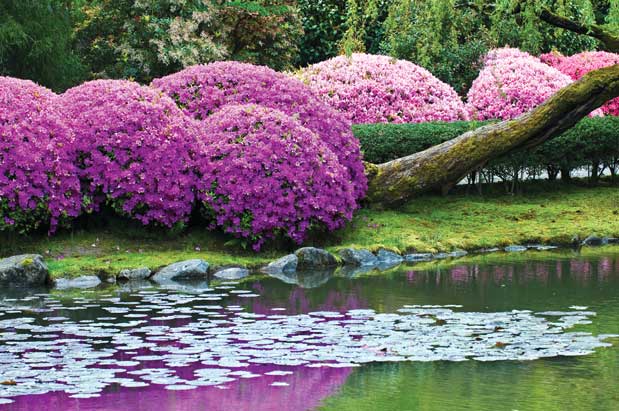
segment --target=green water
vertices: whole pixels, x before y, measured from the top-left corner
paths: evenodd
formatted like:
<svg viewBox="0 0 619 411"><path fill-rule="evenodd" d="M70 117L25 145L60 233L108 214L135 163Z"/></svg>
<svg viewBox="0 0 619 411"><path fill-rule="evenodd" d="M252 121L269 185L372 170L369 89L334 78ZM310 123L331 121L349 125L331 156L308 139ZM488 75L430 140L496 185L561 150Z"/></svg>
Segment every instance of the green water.
<svg viewBox="0 0 619 411"><path fill-rule="evenodd" d="M479 363L407 363L368 366L354 371L338 394L326 399L320 409L327 410L583 410L619 410L619 340L614 340L615 346L586 357L518 362ZM467 311L495 311L517 309L546 310L563 310L572 305L583 305L598 313L592 325L584 329L599 333L619 333L619 253L587 259L562 255L558 260L533 261L502 265L467 265L431 272L398 271L387 278L367 278L354 285L373 305L389 309L402 303L429 304L462 304ZM347 284L333 283L338 288L347 289Z"/></svg>
<svg viewBox="0 0 619 411"><path fill-rule="evenodd" d="M367 306L383 312L392 312L405 304L462 304L465 311L500 311L516 309L544 310L565 310L574 305L587 307L597 313L592 325L577 329L596 333L619 333L619 253L615 249L604 255L586 258L567 252L557 253L555 257L537 260L536 254L527 255L526 261L497 263L461 264L445 269L418 271L411 267L397 270L386 275L375 275L356 279L334 278L318 288L294 290L274 280L266 280L261 283L263 299L289 304L299 310L322 308L335 309L353 306ZM470 361L459 363L440 362L418 363L374 364L355 369L336 394L323 400L319 410L544 410L619 410L619 340L615 339L613 347L597 350L596 354L584 357L555 359L526 362L505 362L483 363Z"/></svg>

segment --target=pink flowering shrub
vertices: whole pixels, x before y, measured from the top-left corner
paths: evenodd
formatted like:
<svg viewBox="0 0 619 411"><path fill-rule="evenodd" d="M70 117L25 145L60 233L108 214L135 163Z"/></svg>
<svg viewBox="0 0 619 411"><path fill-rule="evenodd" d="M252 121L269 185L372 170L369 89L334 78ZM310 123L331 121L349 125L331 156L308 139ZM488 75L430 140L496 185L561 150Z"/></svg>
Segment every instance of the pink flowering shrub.
<svg viewBox="0 0 619 411"><path fill-rule="evenodd" d="M301 82L269 68L236 62L217 62L209 64L192 66L177 73L153 81L152 85L164 91L173 98L186 114L200 120L205 120L227 104L256 104L276 109L296 118L301 124L315 133L337 157L344 168L343 175L353 183L356 199L363 198L367 189L367 184L358 140L352 134L350 123L340 114L321 101Z"/></svg>
<svg viewBox="0 0 619 411"><path fill-rule="evenodd" d="M472 119L480 120L497 119L512 119L535 108L559 90L572 82L569 77L557 70L543 63L539 59L516 49L505 48L491 51L486 58L484 67L468 92L467 101L467 108Z"/></svg>
<svg viewBox="0 0 619 411"><path fill-rule="evenodd" d="M194 180L192 155L196 145L198 129L194 121L185 116L168 96L157 90L128 81L116 80L101 80L88 82L65 92L60 98L64 113L75 135L75 158L81 169L80 175L85 185L85 194L95 210L105 200L117 213L140 220L144 225L154 223L169 227L186 221L190 215L195 197L193 192Z"/></svg>
<svg viewBox="0 0 619 411"><path fill-rule="evenodd" d="M30 81L0 76L0 231L9 230L23 233L43 225L49 225L50 233L55 231L58 225L67 222L70 218L79 216L81 208L80 187L75 168L68 157L65 144L71 142L69 130L63 123L54 103L56 95L49 90Z"/></svg>
<svg viewBox="0 0 619 411"><path fill-rule="evenodd" d="M206 123L198 168L202 177L198 186L198 198L203 202L207 215L212 221L211 228L218 227L240 238L248 239L257 251L268 238L287 237L299 244L305 239L310 229L318 227L334 230L344 225L346 221L351 219L356 206L354 187L336 156L312 130L302 126L300 122L280 111L256 105L227 105L211 116Z"/></svg>
<svg viewBox="0 0 619 411"><path fill-rule="evenodd" d="M416 123L434 121L445 121L466 120L467 116L464 105L453 88L437 79L426 69L404 60L397 60L387 56L362 54L357 53L349 57L341 56L310 66L300 71L298 75L317 95L334 108L343 113L355 124L366 123Z"/></svg>
<svg viewBox="0 0 619 411"><path fill-rule="evenodd" d="M619 54L600 51L584 52L567 57L557 53L548 53L540 56L540 59L547 64L557 69L574 80L578 80L583 76L590 71L617 64L619 64ZM604 104L601 109L604 114L616 116L619 115L619 99L616 98Z"/></svg>

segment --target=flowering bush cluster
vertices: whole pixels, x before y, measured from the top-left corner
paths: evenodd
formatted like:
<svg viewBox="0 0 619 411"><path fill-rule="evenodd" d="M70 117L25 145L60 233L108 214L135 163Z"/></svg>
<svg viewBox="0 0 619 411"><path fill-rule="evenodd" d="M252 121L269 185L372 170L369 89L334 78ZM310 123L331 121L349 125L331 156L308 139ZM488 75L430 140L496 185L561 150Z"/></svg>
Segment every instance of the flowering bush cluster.
<svg viewBox="0 0 619 411"><path fill-rule="evenodd" d="M51 232L55 231L57 225L80 214L81 207L80 188L75 167L68 158L65 144L70 142L70 134L55 107L54 102L56 95L49 90L39 86L30 81L0 76L0 231L6 230L22 232L36 228L42 224L48 224Z"/></svg>
<svg viewBox="0 0 619 411"><path fill-rule="evenodd" d="M80 176L86 185L85 192L89 203L95 210L105 199L118 213L133 217L145 224L156 223L169 227L187 220L191 212L194 199L193 188L194 182L192 153L196 146L197 128L194 121L184 115L170 98L157 90L128 81L118 80L100 80L85 83L66 92L59 99L67 121L75 136L74 159L81 169Z"/></svg>
<svg viewBox="0 0 619 411"><path fill-rule="evenodd" d="M480 120L493 119L513 119L538 106L560 89L573 82L569 77L557 70L543 63L537 58L516 49L504 48L489 52L486 58L484 67L468 92L467 101L467 108L472 119Z"/></svg>
<svg viewBox="0 0 619 411"><path fill-rule="evenodd" d="M617 64L619 64L619 54L600 51L584 52L567 57L557 53L548 53L540 56L540 59L547 64L557 69L570 77L574 80L577 80L590 71ZM619 99L613 99L602 106L602 113L615 116L619 115Z"/></svg>
<svg viewBox="0 0 619 411"><path fill-rule="evenodd" d="M355 124L392 122L397 123L415 123L433 121L451 121L467 119L464 105L455 91L448 85L440 81L425 69L405 60L396 60L387 56L373 55L356 53L349 57L340 56L308 67L299 72L298 76L313 89L315 93L335 109L343 113Z"/></svg>
<svg viewBox="0 0 619 411"><path fill-rule="evenodd" d="M259 249L264 240L284 235L300 244L311 228L318 226L333 230L340 227L351 218L356 205L353 185L347 176L346 171L332 151L326 147L315 133L281 111L255 105L227 105L211 117L205 126L204 138L200 145L201 155L198 168L202 176L198 188L198 197L204 204L207 215L211 217L212 227L218 226L238 237L251 239L255 249Z"/></svg>
<svg viewBox="0 0 619 411"><path fill-rule="evenodd" d="M193 66L174 74L153 81L153 86L159 88L169 94L186 113L197 119L210 121L209 117L218 110L228 104L245 104L252 103L279 110L299 120L301 124L316 133L325 144L335 153L355 187L355 195L358 200L363 197L367 188L367 181L364 172L358 140L353 136L349 122L342 116L320 100L301 82L269 68L236 62L218 62L205 65Z"/></svg>

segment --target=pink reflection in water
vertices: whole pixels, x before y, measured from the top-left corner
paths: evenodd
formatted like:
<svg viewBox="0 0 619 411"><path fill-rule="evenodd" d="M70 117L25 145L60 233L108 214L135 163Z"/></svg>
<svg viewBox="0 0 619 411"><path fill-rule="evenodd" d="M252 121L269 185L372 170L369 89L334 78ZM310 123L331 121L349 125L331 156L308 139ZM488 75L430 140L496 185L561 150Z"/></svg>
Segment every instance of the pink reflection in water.
<svg viewBox="0 0 619 411"><path fill-rule="evenodd" d="M154 385L144 388L116 388L106 389L99 398L81 399L72 399L66 394L57 392L40 395L14 397L15 403L0 408L9 411L117 411L125 410L136 411L293 411L300 411L315 408L322 400L335 393L344 383L351 372L352 368L327 368L287 367L294 374L285 376L265 376L249 379L241 379L225 385L226 389L211 387L202 387L187 391L171 391L160 385ZM258 373L270 372L274 368L260 367L251 367L242 370ZM286 382L290 386L280 387L270 386L274 382Z"/></svg>

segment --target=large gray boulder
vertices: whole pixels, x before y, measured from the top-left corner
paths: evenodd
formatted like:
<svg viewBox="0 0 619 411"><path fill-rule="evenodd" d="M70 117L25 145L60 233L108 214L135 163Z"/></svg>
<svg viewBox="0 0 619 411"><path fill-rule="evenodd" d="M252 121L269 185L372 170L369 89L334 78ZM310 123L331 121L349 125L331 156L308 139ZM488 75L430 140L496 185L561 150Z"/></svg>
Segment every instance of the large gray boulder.
<svg viewBox="0 0 619 411"><path fill-rule="evenodd" d="M85 289L94 288L98 286L102 283L101 279L97 276L91 275L82 276L75 278L60 278L55 280L54 284L56 288L61 290L72 289Z"/></svg>
<svg viewBox="0 0 619 411"><path fill-rule="evenodd" d="M129 269L125 269L121 271L118 275L118 279L124 281L139 281L147 279L152 274L151 270L147 267L141 267L143 268Z"/></svg>
<svg viewBox="0 0 619 411"><path fill-rule="evenodd" d="M155 274L151 279L156 282L163 282L171 280L181 280L204 279L207 277L209 265L206 261L199 259L193 259L176 263L175 263L165 267L157 272Z"/></svg>
<svg viewBox="0 0 619 411"><path fill-rule="evenodd" d="M249 270L245 268L233 267L235 268L229 268L218 271L214 275L215 278L223 280L237 280L242 279L249 276Z"/></svg>
<svg viewBox="0 0 619 411"><path fill-rule="evenodd" d="M354 266L358 267L367 266L374 266L378 264L378 258L368 250L364 249L355 249L347 248L339 251L340 256L346 265Z"/></svg>
<svg viewBox="0 0 619 411"><path fill-rule="evenodd" d="M265 267L261 270L264 272L271 275L275 275L283 273L291 273L296 271L298 262L298 258L295 254L290 254L270 263Z"/></svg>
<svg viewBox="0 0 619 411"><path fill-rule="evenodd" d="M335 267L338 265L337 260L334 255L323 249L312 247L304 247L297 250L294 254L298 257L297 270L301 271L314 270L322 270Z"/></svg>
<svg viewBox="0 0 619 411"><path fill-rule="evenodd" d="M0 259L0 283L21 286L27 286L42 285L49 282L49 270L41 255L29 254Z"/></svg>

